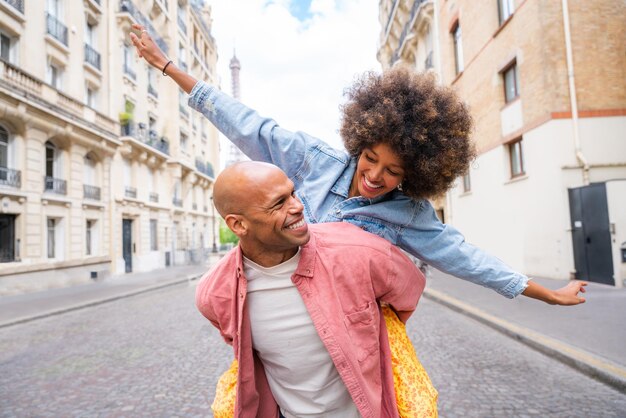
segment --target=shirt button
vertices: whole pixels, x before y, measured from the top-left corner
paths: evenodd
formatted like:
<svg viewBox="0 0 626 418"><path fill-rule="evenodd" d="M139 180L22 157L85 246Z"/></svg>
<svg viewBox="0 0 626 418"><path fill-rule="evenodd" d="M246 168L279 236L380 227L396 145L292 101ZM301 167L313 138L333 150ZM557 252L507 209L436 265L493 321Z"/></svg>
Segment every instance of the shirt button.
<svg viewBox="0 0 626 418"><path fill-rule="evenodd" d="M338 209L334 212L338 215L342 214L340 213L342 212Z"/></svg>

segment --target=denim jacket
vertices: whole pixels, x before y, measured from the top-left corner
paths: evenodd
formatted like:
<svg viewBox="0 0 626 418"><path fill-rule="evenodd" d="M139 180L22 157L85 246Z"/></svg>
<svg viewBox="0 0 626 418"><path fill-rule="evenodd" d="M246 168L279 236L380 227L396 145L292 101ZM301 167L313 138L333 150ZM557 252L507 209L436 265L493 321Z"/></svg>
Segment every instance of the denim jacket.
<svg viewBox="0 0 626 418"><path fill-rule="evenodd" d="M492 289L506 297L512 298L523 292L529 280L526 276L514 271L499 259L466 242L462 234L453 227L440 222L431 204L426 199L414 200L397 190L370 200L361 196L348 198L349 188L356 169L356 158L350 156L345 151L334 149L324 142L303 132L291 132L282 128L272 119L263 117L253 110L215 88L203 82L198 82L191 91L189 105L204 115L231 141L252 160L269 162L281 168L294 183L297 195L304 205L306 220L311 223L346 221L382 237L414 256L442 271L457 277Z"/></svg>

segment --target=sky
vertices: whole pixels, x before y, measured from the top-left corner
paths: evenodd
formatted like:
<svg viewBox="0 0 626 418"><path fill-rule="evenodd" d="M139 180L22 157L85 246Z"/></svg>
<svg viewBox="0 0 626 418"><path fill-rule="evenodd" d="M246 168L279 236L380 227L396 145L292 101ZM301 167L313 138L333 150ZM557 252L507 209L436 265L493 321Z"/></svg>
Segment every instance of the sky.
<svg viewBox="0 0 626 418"><path fill-rule="evenodd" d="M218 71L223 91L232 94L229 65L234 49L241 65L240 81L242 102L255 109L262 115L275 119L282 127L294 131L304 131L325 141L336 147L343 147L338 133L340 118L339 105L344 102L343 92L362 72L381 69L376 57L380 26L378 22L378 1L371 0L206 0L212 8L212 32L218 47Z"/></svg>

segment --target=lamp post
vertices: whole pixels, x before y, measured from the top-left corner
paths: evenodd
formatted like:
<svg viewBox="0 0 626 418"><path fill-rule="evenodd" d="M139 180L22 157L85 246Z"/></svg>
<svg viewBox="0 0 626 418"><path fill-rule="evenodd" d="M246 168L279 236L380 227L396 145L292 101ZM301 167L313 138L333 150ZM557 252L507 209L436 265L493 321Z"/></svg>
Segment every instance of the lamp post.
<svg viewBox="0 0 626 418"><path fill-rule="evenodd" d="M212 253L217 253L218 251L216 243L215 226L215 209L213 200L213 196L210 197L211 202L212 216L212 235L213 239L212 246Z"/></svg>

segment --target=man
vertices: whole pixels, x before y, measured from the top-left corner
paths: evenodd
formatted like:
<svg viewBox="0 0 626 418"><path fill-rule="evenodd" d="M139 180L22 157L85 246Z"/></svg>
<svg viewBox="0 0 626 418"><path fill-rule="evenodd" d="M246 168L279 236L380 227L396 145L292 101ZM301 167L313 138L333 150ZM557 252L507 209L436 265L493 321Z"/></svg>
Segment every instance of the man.
<svg viewBox="0 0 626 418"><path fill-rule="evenodd" d="M229 228L240 238L239 246L226 255L199 283L196 294L196 303L202 314L216 326L227 343L231 344L239 364L235 414L241 417L277 417L280 411L284 417L398 417L386 329L378 302L385 302L392 306L402 321L406 321L415 308L425 284L424 276L403 253L388 242L347 223L305 224L302 203L295 197L293 184L281 170L271 164L255 162L244 162L230 166L216 179L213 202Z"/></svg>

